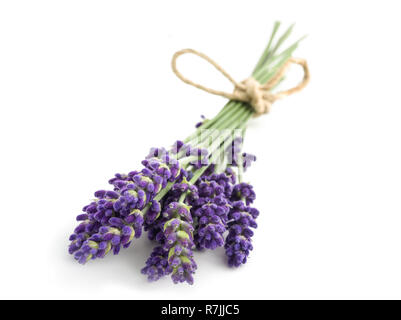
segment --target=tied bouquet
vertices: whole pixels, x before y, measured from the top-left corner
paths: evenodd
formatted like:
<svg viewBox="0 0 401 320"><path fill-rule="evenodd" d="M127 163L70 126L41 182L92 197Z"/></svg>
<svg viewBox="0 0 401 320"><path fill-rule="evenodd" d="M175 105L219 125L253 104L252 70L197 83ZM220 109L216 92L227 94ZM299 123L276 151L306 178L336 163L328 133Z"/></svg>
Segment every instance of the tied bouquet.
<svg viewBox="0 0 401 320"><path fill-rule="evenodd" d="M129 248L145 231L150 240L154 241L155 246L141 271L152 282L170 274L174 283L186 282L192 284L197 265L194 259L193 250L212 250L223 246L229 267L238 267L246 263L249 255L253 248L252 237L257 226L258 210L253 206L256 196L252 185L243 180L244 173L256 159L254 155L244 152L243 148L246 126L251 118L268 112L272 103L305 87L309 79L309 72L305 61L291 57L300 40L282 51L282 46L292 31L291 26L275 41L281 23L276 23L267 46L256 66L251 77L240 83L232 79L227 72L206 55L190 49L179 51L174 55L172 64L174 73L183 81L205 91L231 99L213 119L202 118L193 133L183 140L177 140L170 148L152 148L142 163L142 169L124 174L117 174L109 180L111 190L99 190L94 193L95 199L83 208L83 212L77 216L78 225L70 237L69 253L81 264L106 256L111 252L116 255L123 248ZM211 63L235 85L234 93L226 93L204 87L187 79L177 70L176 59L184 53L195 54ZM279 93L271 93L283 79L288 66L293 62L304 67L304 79L297 87Z"/></svg>

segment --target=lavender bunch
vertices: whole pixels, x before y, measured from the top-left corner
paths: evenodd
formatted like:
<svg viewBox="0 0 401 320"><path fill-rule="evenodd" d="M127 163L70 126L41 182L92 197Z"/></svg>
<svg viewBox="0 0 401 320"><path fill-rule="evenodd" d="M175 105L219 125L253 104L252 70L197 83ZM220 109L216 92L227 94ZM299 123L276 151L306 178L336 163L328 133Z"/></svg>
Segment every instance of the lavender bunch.
<svg viewBox="0 0 401 320"><path fill-rule="evenodd" d="M91 260L105 257L110 251L117 255L122 248L129 248L145 231L150 240L155 242L155 246L141 271L151 282L170 275L174 283L186 282L193 285L197 265L194 259L194 250L224 250L230 267L239 267L248 261L250 253L253 249L252 239L259 211L252 206L256 198L253 186L243 181L243 174L257 158L243 151L244 138L247 124L254 114L254 110L246 103L231 100L215 117L209 120L202 116L202 121L196 124L196 130L184 140L178 140L169 148L152 148L141 164L142 168L138 171L132 171L127 174L116 174L109 182L112 190L100 190L94 193L95 199L85 206L77 218L78 224L70 238L69 252L80 263L84 264ZM283 51L278 51L291 32L291 27L274 43L280 25L276 22L269 42L251 76L261 84L269 82L288 61L297 47L298 42Z"/></svg>

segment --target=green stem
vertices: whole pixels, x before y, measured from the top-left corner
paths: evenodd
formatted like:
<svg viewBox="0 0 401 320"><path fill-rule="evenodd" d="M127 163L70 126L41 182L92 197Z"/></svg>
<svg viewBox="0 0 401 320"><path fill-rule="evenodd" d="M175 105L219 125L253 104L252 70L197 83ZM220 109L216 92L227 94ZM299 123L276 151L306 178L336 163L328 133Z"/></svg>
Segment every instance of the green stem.
<svg viewBox="0 0 401 320"><path fill-rule="evenodd" d="M179 201L180 204L183 204L187 195L187 191L185 192L180 196Z"/></svg>
<svg viewBox="0 0 401 320"><path fill-rule="evenodd" d="M221 127L225 122L226 121L233 117L240 109L241 111L241 105L239 102L231 101L226 106L227 108L225 112L217 115L215 118L209 121L204 125L206 126L202 126L186 139L185 138L184 142L187 143L194 141L192 140L199 139L199 136L205 138L204 134L205 132L207 133L214 129Z"/></svg>
<svg viewBox="0 0 401 320"><path fill-rule="evenodd" d="M233 111L237 108L233 108L234 105L235 107L236 102L234 101L229 101L217 115L206 123L200 127L193 133L185 139L183 140L186 144L187 143L197 137L201 131L215 126L222 120L220 119L223 119L230 116Z"/></svg>
<svg viewBox="0 0 401 320"><path fill-rule="evenodd" d="M200 177L207 169L210 166L206 166L201 168L196 171L195 172L192 178L189 183L192 185L196 183L196 182ZM243 129L246 125L248 121L251 117L253 113L251 111L245 118L243 122L239 124L238 124L237 128L239 129ZM219 154L218 152L211 156L210 160L210 164L213 164ZM231 144L235 137L232 135L228 137L227 142Z"/></svg>
<svg viewBox="0 0 401 320"><path fill-rule="evenodd" d="M222 130L230 128L232 124L242 120L244 114L249 112L250 108L242 103L237 102L238 107L231 113L229 117L227 117L220 121L209 129L204 131L192 144L192 147L203 148L208 149L208 144L206 139L214 138L213 134L219 131L216 130ZM185 150L178 153L177 160L184 156L186 151ZM210 154L210 150L209 151Z"/></svg>
<svg viewBox="0 0 401 320"><path fill-rule="evenodd" d="M238 170L238 178L240 184L243 180L243 164L242 147L244 142L245 130L243 130L242 133L242 144L241 149L238 155L238 164L237 162Z"/></svg>
<svg viewBox="0 0 401 320"><path fill-rule="evenodd" d="M212 133L217 133L220 135L216 138L220 138L222 134L223 136L227 133L223 132L228 129L229 131L233 126L235 127L237 123L242 121L246 115L250 112L252 112L249 107L245 107L238 110L238 111L232 118L228 119L220 126L216 128L211 132L209 132L204 138L203 136L198 146L200 148L210 148L210 138L215 138ZM218 131L215 130L220 130Z"/></svg>

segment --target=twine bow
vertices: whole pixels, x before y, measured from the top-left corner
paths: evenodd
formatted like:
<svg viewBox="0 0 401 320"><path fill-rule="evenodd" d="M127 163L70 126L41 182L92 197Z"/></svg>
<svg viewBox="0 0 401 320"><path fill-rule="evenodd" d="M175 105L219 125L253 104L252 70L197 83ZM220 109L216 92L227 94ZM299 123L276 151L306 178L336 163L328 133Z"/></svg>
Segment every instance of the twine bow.
<svg viewBox="0 0 401 320"><path fill-rule="evenodd" d="M277 100L300 91L307 86L310 79L310 74L306 60L297 58L290 58L267 83L261 84L253 77L248 78L238 84L224 69L209 57L202 53L192 49L184 49L174 53L172 60L172 68L175 75L185 83L212 94L221 96L231 100L235 100L249 103L255 111L255 116L259 116L268 113L273 103ZM234 89L233 93L228 93L203 86L185 77L178 71L176 63L177 60L180 56L188 53L196 55L204 59L212 65L234 85ZM290 89L272 94L271 90L275 87L285 74L291 64L298 64L303 68L304 74L303 80L296 86Z"/></svg>

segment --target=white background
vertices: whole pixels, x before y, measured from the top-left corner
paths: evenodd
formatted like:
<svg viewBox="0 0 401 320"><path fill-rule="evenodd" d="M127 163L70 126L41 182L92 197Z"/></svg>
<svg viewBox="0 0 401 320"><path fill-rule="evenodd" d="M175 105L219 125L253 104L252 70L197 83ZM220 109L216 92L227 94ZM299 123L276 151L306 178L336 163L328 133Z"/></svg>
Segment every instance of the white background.
<svg viewBox="0 0 401 320"><path fill-rule="evenodd" d="M0 172L1 215L0 298L47 298L176 299L205 298L308 299L401 298L401 169L400 28L398 1L98 1L1 1L0 6ZM238 80L246 79L263 50L275 19L287 25L297 22L294 39L309 34L295 55L308 59L313 80L303 92L276 103L270 114L251 122L245 149L258 155L258 161L245 177L253 183L258 195L257 205L261 213L249 264L235 271L225 265L224 250L195 254L199 266L194 285L174 285L168 278L149 284L140 271L153 245L145 238L121 254L81 266L67 253L68 237L76 224L74 219L96 190L107 187L107 180L116 172L126 172L137 168L151 146L165 146L188 135L201 114L211 117L224 105L225 99L204 93L180 82L170 70L170 58L176 50L188 47L208 53ZM230 92L232 86L213 69L195 57L184 57L179 66L189 77ZM302 73L295 66L286 85L292 86Z"/></svg>

